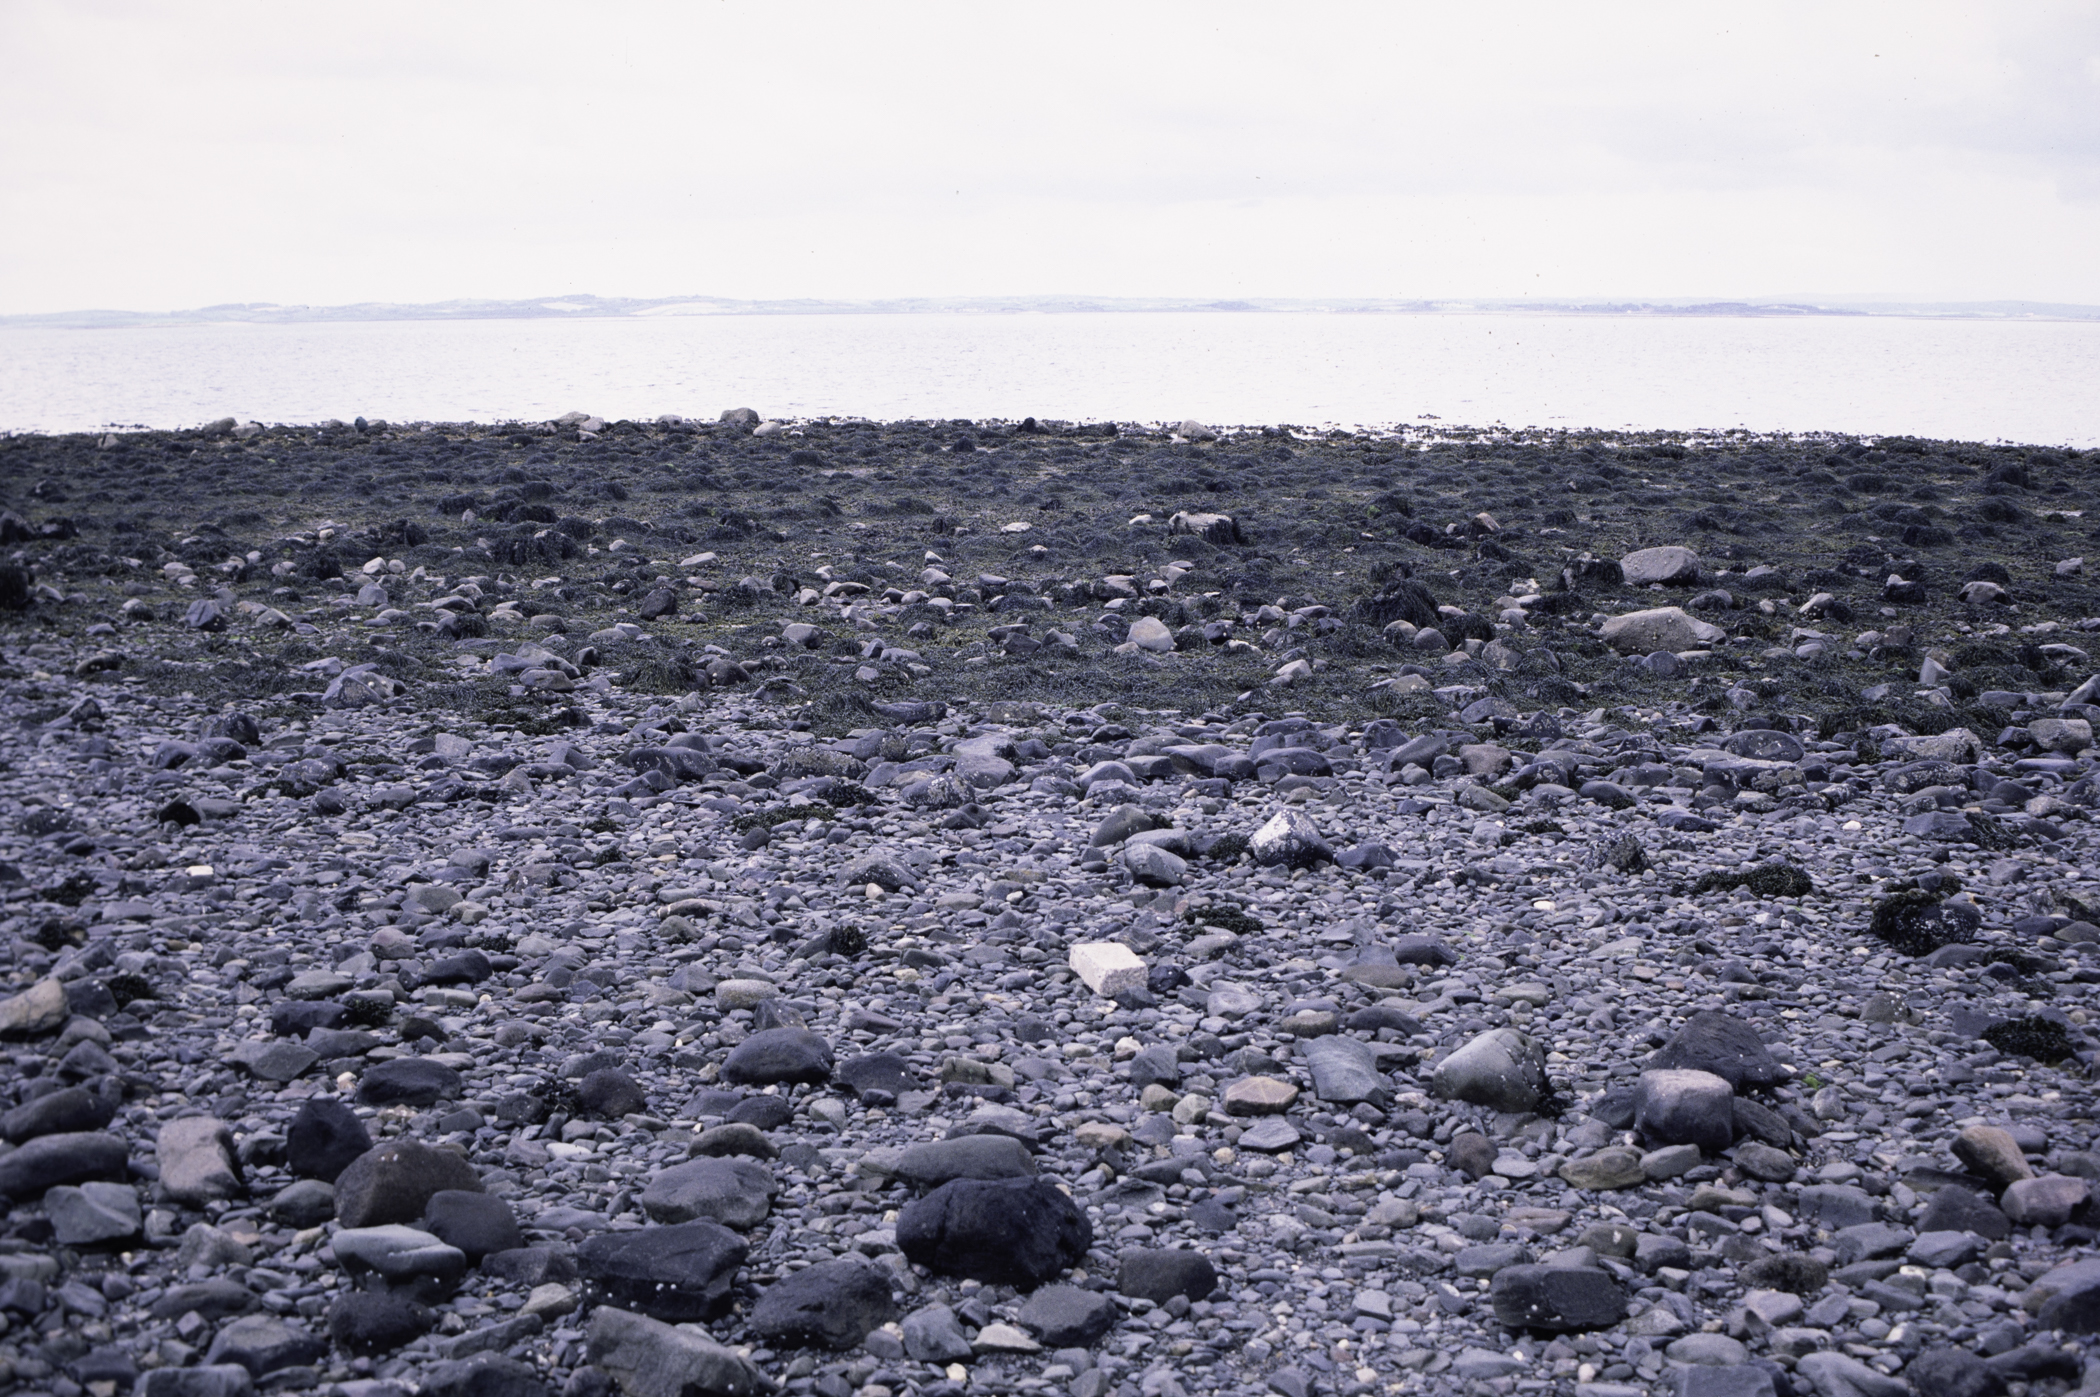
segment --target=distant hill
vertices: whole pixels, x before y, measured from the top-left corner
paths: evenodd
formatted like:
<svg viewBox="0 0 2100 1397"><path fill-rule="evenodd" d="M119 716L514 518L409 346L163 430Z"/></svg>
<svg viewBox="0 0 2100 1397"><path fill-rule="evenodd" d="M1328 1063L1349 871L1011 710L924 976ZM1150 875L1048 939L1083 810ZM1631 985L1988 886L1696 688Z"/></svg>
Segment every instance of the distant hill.
<svg viewBox="0 0 2100 1397"><path fill-rule="evenodd" d="M417 304L375 302L330 306L236 303L172 312L85 310L0 317L3 327L120 328L219 323L283 324L376 321L601 318L736 315L978 314L986 315L1191 312L1226 313L1441 314L1539 314L1605 316L1791 318L1809 316L1857 316L1994 320L2100 321L2100 306L2022 301L1965 302L1704 300L1700 299L1523 301L1484 299L1197 299L1069 296L932 297L861 300L827 299L742 300L705 295L640 299L577 294L522 300L463 299Z"/></svg>

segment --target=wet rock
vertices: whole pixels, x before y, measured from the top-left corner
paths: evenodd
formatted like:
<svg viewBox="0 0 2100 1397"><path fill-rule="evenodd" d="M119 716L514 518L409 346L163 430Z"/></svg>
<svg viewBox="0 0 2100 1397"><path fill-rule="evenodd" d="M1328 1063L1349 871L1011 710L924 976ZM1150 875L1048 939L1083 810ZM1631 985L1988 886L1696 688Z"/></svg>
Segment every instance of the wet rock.
<svg viewBox="0 0 2100 1397"><path fill-rule="evenodd" d="M602 1119L613 1120L646 1110L648 1105L646 1095L640 1085L628 1074L616 1068L601 1068L585 1075L576 1088L578 1102L586 1113Z"/></svg>
<svg viewBox="0 0 2100 1397"><path fill-rule="evenodd" d="M1437 1093L1446 1098L1507 1111L1529 1111L1550 1093L1543 1050L1538 1043L1513 1029L1493 1029L1472 1039L1440 1063L1433 1074Z"/></svg>
<svg viewBox="0 0 2100 1397"><path fill-rule="evenodd" d="M1496 1319L1509 1329L1563 1332L1606 1328L1626 1318L1629 1296L1619 1282L1606 1271L1536 1265L1514 1265L1499 1270L1492 1279L1490 1297Z"/></svg>
<svg viewBox="0 0 2100 1397"><path fill-rule="evenodd" d="M354 1355L387 1354L418 1339L435 1327L437 1314L428 1307L406 1295L383 1291L350 1291L338 1296L329 1306L325 1323L334 1346Z"/></svg>
<svg viewBox="0 0 2100 1397"><path fill-rule="evenodd" d="M1640 1075L1636 1108L1636 1127L1650 1144L1694 1144L1710 1154L1727 1149L1734 1141L1734 1097L1729 1082L1710 1072L1679 1068L1647 1070Z"/></svg>
<svg viewBox="0 0 2100 1397"><path fill-rule="evenodd" d="M467 1259L463 1252L426 1231L398 1224L339 1230L330 1241L333 1252L348 1276L374 1275L395 1288L404 1288L420 1299L438 1299L450 1293L466 1270Z"/></svg>
<svg viewBox="0 0 2100 1397"><path fill-rule="evenodd" d="M237 1196L245 1190L230 1128L224 1122L203 1115L172 1119L162 1127L156 1144L161 1188L170 1199L193 1206Z"/></svg>
<svg viewBox="0 0 2100 1397"><path fill-rule="evenodd" d="M336 1098L314 1097L303 1103L286 1131L286 1165L296 1176L333 1183L349 1164L372 1148L369 1133L354 1111Z"/></svg>
<svg viewBox="0 0 2100 1397"><path fill-rule="evenodd" d="M1606 645L1623 654L1644 654L1654 651L1679 652L1706 647L1724 640L1727 634L1722 628L1693 618L1679 607L1665 607L1632 612L1606 619L1599 633Z"/></svg>
<svg viewBox="0 0 2100 1397"><path fill-rule="evenodd" d="M754 1227L767 1218L777 1186L772 1173L765 1166L745 1158L713 1157L695 1159L660 1172L636 1199L647 1215L659 1223L682 1223L705 1219L742 1231Z"/></svg>
<svg viewBox="0 0 2100 1397"><path fill-rule="evenodd" d="M27 989L0 1000L0 1036L19 1038L32 1037L55 1031L63 1025L71 1014L64 984L55 978L37 980Z"/></svg>
<svg viewBox="0 0 2100 1397"><path fill-rule="evenodd" d="M747 1244L737 1234L709 1219L591 1236L576 1248L578 1271L601 1301L672 1323L711 1318L727 1307L735 1277L747 1254Z"/></svg>
<svg viewBox="0 0 2100 1397"><path fill-rule="evenodd" d="M484 1186L474 1168L457 1153L399 1139L382 1143L351 1162L335 1180L337 1217L345 1229L419 1221L434 1194L447 1190L483 1191Z"/></svg>
<svg viewBox="0 0 2100 1397"><path fill-rule="evenodd" d="M759 1297L748 1319L753 1332L773 1345L811 1345L843 1350L859 1344L869 1333L896 1318L889 1269L870 1259L851 1255L834 1261L820 1262L772 1284Z"/></svg>
<svg viewBox="0 0 2100 1397"><path fill-rule="evenodd" d="M989 1180L1031 1177L1036 1171L1032 1153L1020 1140L998 1134L982 1134L917 1144L907 1147L896 1161L896 1176L928 1190L958 1179Z"/></svg>
<svg viewBox="0 0 2100 1397"><path fill-rule="evenodd" d="M1257 864L1267 867L1303 868L1335 860L1334 850L1309 819L1296 810L1280 811L1258 829L1248 842L1248 851Z"/></svg>
<svg viewBox="0 0 2100 1397"><path fill-rule="evenodd" d="M444 1243L461 1251L470 1261L478 1263L485 1255L521 1247L523 1240L516 1216L509 1202L482 1191L447 1189L432 1194L423 1211L423 1227Z"/></svg>
<svg viewBox="0 0 2100 1397"><path fill-rule="evenodd" d="M316 1362L327 1355L327 1342L304 1328L274 1315L256 1314L236 1318L219 1329L204 1358L208 1364L234 1363L259 1379L283 1369Z"/></svg>
<svg viewBox="0 0 2100 1397"><path fill-rule="evenodd" d="M1972 1171L2001 1188L2034 1177L2020 1147L2008 1131L1996 1126L1976 1125L1963 1128L1949 1146L1956 1158Z"/></svg>
<svg viewBox="0 0 2100 1397"><path fill-rule="evenodd" d="M592 1312L586 1332L590 1362L613 1377L628 1397L770 1397L775 1385L748 1359L690 1328L680 1328L622 1308L602 1304Z"/></svg>
<svg viewBox="0 0 2100 1397"><path fill-rule="evenodd" d="M1219 1285L1219 1276L1208 1256L1191 1250L1146 1248L1125 1253L1118 1266L1117 1289L1120 1294L1163 1304L1178 1295L1193 1301L1206 1299Z"/></svg>
<svg viewBox="0 0 2100 1397"><path fill-rule="evenodd" d="M936 1272L1029 1289L1079 1263L1093 1239L1088 1220L1068 1196L1044 1179L1033 1178L991 1181L956 1180L905 1206L896 1224L897 1245L909 1259Z"/></svg>
<svg viewBox="0 0 2100 1397"><path fill-rule="evenodd" d="M726 1080L747 1085L766 1085L780 1083L823 1083L828 1080L834 1064L831 1047L825 1040L807 1029L784 1027L756 1031L733 1049L723 1064L722 1075Z"/></svg>
<svg viewBox="0 0 2100 1397"><path fill-rule="evenodd" d="M535 1367L518 1359L491 1353L479 1353L467 1358L442 1361L431 1366L424 1374L420 1386L423 1397L552 1397Z"/></svg>
<svg viewBox="0 0 2100 1397"><path fill-rule="evenodd" d="M1619 562L1624 583L1629 586L1666 585L1696 585L1700 579L1700 559L1691 549L1677 546L1662 546L1637 550L1622 557Z"/></svg>
<svg viewBox="0 0 2100 1397"><path fill-rule="evenodd" d="M461 1093L462 1079L457 1069L426 1058L405 1057L386 1060L367 1069L358 1082L357 1097L359 1103L376 1106L404 1105L420 1107L429 1106L442 1099L454 1099Z"/></svg>
<svg viewBox="0 0 2100 1397"><path fill-rule="evenodd" d="M0 1132L10 1143L21 1144L46 1135L66 1133L95 1133L106 1127L114 1116L116 1103L110 1098L94 1094L81 1087L66 1087L35 1098L0 1115Z"/></svg>
<svg viewBox="0 0 2100 1397"><path fill-rule="evenodd" d="M65 1246L84 1247L136 1237L144 1224L137 1193L129 1184L91 1181L77 1186L56 1186L45 1193L43 1201L46 1216L52 1224L57 1242Z"/></svg>
<svg viewBox="0 0 2100 1397"><path fill-rule="evenodd" d="M1691 1014L1670 1041L1647 1060L1650 1069L1690 1069L1720 1076L1735 1090L1770 1088L1786 1081L1788 1075L1750 1024L1721 1010L1701 1010Z"/></svg>

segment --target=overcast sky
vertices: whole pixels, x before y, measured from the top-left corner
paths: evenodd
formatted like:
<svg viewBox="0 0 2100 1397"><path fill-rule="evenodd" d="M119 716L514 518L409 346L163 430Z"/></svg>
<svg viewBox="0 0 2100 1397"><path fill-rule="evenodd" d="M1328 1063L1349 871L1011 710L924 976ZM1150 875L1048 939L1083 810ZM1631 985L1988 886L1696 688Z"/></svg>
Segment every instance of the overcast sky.
<svg viewBox="0 0 2100 1397"><path fill-rule="evenodd" d="M320 4L0 0L0 312L553 295L889 296L1054 293L1187 296L1764 296L1804 294L2100 301L2100 3L1523 5L850 3Z"/></svg>

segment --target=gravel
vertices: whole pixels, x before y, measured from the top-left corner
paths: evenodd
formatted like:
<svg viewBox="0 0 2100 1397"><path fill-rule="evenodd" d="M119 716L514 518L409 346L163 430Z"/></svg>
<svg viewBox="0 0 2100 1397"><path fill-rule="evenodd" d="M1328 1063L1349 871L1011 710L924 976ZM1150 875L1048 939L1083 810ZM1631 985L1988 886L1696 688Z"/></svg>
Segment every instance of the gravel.
<svg viewBox="0 0 2100 1397"><path fill-rule="evenodd" d="M0 1383L60 1397L272 1391L539 1393L1054 1394L1089 1397L1483 1391L1889 1394L2080 1387L2100 1307L2092 985L2099 984L2091 684L2012 694L1994 730L1845 719L1855 695L1790 710L1687 604L1560 622L1542 599L1498 620L1438 614L1439 651L1410 592L1382 612L1424 672L1357 676L1408 696L1402 719L1302 710L1295 678L1186 711L1096 700L990 698L959 688L826 707L767 663L859 636L880 676L912 674L900 604L820 587L778 639L697 660L661 695L476 584L387 570L377 595L305 621L305 696L253 702L126 680L126 663L279 625L235 593L163 630L46 627L47 596L0 643L0 860L10 1076L0 1118ZM1631 651L1643 701L1604 706L1475 682L1483 665L1550 667L1560 625ZM496 702L436 704L428 678L396 678L368 620L419 596L460 683ZM1099 643L1104 664L1180 665L1181 632L1137 623ZM1657 588L1720 581L1670 545L1628 562ZM649 625L691 619L700 599L671 579L636 596ZM1056 663L1064 643L1011 633L993 664ZM976 595L1024 618L1051 597L988 577ZM1247 624L1315 628L1331 608L1298 596ZM1171 590L1179 572L1103 575L1107 597ZM589 638L606 653L648 634L628 620Z"/></svg>

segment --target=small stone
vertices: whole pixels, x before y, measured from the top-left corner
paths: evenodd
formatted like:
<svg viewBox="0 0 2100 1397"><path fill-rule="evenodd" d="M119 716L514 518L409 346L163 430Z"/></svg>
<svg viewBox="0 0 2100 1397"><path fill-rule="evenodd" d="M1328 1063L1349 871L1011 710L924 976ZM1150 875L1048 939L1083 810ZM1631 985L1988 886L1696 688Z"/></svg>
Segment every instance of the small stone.
<svg viewBox="0 0 2100 1397"><path fill-rule="evenodd" d="M1208 1257L1194 1251L1178 1249L1141 1249L1125 1253L1117 1271L1117 1291L1123 1295L1163 1304L1177 1296L1185 1297L1192 1302L1204 1300L1215 1291L1219 1282L1218 1272Z"/></svg>
<svg viewBox="0 0 2100 1397"><path fill-rule="evenodd" d="M1986 1125L1976 1125L1962 1129L1951 1144L1952 1153L1970 1170L2001 1188L2034 1176L2019 1145L2005 1129Z"/></svg>
<svg viewBox="0 0 2100 1397"><path fill-rule="evenodd" d="M161 1188L170 1199L193 1206L234 1197L244 1190L231 1132L224 1122L208 1116L190 1116L169 1121L161 1129L157 1144Z"/></svg>
<svg viewBox="0 0 2100 1397"><path fill-rule="evenodd" d="M1575 1188L1589 1190L1613 1190L1633 1187L1646 1181L1639 1152L1624 1146L1602 1148L1593 1154L1569 1160L1558 1171L1561 1178Z"/></svg>

